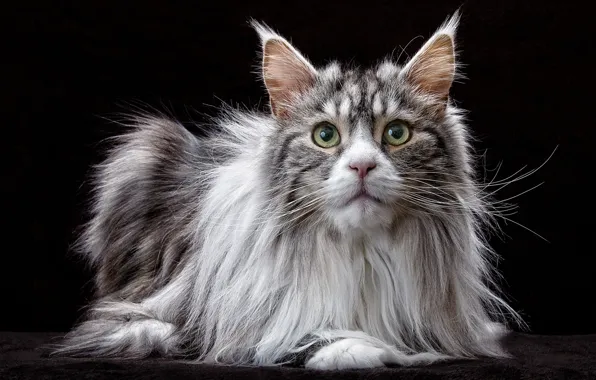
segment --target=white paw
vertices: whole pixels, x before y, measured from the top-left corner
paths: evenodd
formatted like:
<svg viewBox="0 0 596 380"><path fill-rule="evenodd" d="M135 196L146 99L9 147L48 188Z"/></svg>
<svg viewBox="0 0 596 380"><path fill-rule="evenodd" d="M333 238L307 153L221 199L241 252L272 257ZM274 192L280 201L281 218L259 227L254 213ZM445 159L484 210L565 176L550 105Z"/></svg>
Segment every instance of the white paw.
<svg viewBox="0 0 596 380"><path fill-rule="evenodd" d="M381 367L385 366L384 360L389 355L384 349L376 347L361 339L343 339L320 349L305 365L306 368L326 370L358 368L366 368Z"/></svg>

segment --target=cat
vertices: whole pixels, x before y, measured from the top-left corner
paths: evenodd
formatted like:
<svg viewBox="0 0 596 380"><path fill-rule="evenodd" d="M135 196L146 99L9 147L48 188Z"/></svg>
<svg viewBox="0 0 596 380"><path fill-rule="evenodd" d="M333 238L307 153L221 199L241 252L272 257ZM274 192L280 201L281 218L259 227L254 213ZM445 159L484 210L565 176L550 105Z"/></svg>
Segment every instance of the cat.
<svg viewBox="0 0 596 380"><path fill-rule="evenodd" d="M387 59L370 68L347 67L336 62L317 68L289 42L264 24L252 22L262 44L262 78L269 96L269 112L241 111L225 105L205 136L195 136L173 118L137 115L95 172L92 215L77 245L96 270L96 298L84 320L70 332L54 352L55 356L143 358L154 355L184 358L190 362L266 366L292 363L315 369L369 368L390 365L420 365L453 358L508 357L501 341L518 315L497 292L491 251L484 236L493 224L493 208L475 175L475 160L462 111L451 102L449 91L458 74L454 39L460 19L459 11L445 21L404 66Z"/></svg>

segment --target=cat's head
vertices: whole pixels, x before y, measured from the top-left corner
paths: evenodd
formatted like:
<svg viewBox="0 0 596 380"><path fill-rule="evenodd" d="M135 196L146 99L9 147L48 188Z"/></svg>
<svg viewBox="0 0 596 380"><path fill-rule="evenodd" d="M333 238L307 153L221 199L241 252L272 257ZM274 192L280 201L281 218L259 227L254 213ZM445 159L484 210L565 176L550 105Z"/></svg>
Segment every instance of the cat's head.
<svg viewBox="0 0 596 380"><path fill-rule="evenodd" d="M459 18L457 13L445 22L411 59L403 65L387 60L370 69L346 68L335 62L317 69L284 38L261 24L253 23L261 38L263 51L262 75L269 94L271 112L279 128L267 141L272 182L282 196L286 212L297 220L307 215L329 220L342 230L371 229L390 225L406 212L438 212L442 204L454 205L461 197L457 189L469 181L470 168L468 162L466 132L456 109L449 101L449 91L456 74L456 63L454 38Z"/></svg>

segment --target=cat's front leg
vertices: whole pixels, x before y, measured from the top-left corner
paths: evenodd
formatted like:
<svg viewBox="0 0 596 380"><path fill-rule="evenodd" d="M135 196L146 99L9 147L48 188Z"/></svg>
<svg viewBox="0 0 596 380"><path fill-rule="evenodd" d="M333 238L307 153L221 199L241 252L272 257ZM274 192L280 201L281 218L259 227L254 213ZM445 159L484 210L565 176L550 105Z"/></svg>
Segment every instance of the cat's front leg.
<svg viewBox="0 0 596 380"><path fill-rule="evenodd" d="M306 368L326 370L382 367L393 364L405 366L420 365L425 365L440 360L448 359L448 357L432 353L421 353L408 355L400 351L396 348L383 343L374 338L358 337L352 338L345 338L337 340L319 349L305 364Z"/></svg>

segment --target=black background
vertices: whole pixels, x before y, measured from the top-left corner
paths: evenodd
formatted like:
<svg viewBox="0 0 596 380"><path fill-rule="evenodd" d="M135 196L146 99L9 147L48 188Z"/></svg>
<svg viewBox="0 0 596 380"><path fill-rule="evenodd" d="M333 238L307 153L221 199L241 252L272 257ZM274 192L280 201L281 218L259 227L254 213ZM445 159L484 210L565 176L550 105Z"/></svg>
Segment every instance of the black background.
<svg viewBox="0 0 596 380"><path fill-rule="evenodd" d="M507 199L544 181L543 186L515 199L520 208L513 219L548 239L548 243L512 223L502 224L506 237L490 241L503 258L499 264L505 289L535 333L554 334L596 333L596 286L594 278L593 185L595 132L593 19L580 2L526 1L426 1L288 2L171 2L87 0L14 5L3 14L1 106L2 112L2 244L0 254L0 330L67 330L91 295L90 274L81 261L66 254L75 229L84 219L83 206L88 190L85 181L90 166L102 159L100 140L118 133L118 127L102 119L126 110L126 104L139 101L168 112L184 121L201 119L197 111L212 114L220 100L263 108L264 91L256 76L258 39L247 23L249 17L264 21L292 40L317 66L332 58L367 65L411 42L402 57L413 54L447 16L460 6L463 13L458 39L467 79L453 87L452 94L460 106L470 111L469 123L479 141L474 146L486 155L489 169L502 162L500 179L523 167L536 168L559 146L553 158L537 173L500 191L497 198Z"/></svg>

